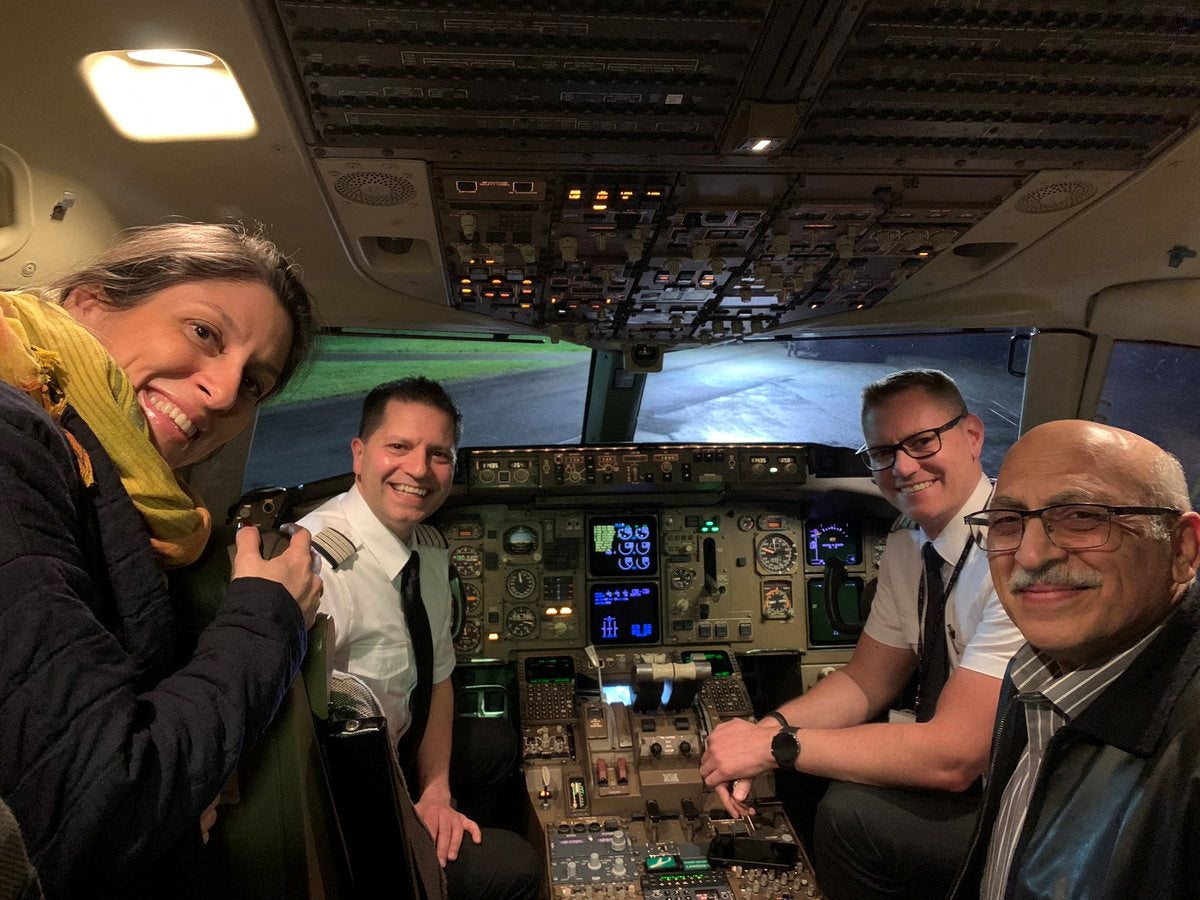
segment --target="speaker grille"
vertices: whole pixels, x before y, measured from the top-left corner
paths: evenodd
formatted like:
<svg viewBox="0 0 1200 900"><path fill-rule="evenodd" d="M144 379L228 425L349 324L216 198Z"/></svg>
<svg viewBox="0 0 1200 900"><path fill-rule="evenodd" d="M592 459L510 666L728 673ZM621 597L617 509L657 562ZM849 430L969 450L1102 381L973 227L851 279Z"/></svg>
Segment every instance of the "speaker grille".
<svg viewBox="0 0 1200 900"><path fill-rule="evenodd" d="M1028 192L1019 197L1015 203L1015 209L1027 213L1048 213L1062 211L1084 203L1096 194L1097 188L1095 184L1084 181L1067 181L1048 184Z"/></svg>
<svg viewBox="0 0 1200 900"><path fill-rule="evenodd" d="M334 183L334 187L338 194L351 201L373 206L392 206L411 201L415 197L416 191L411 181L407 178L388 173L372 171L357 171L340 176Z"/></svg>

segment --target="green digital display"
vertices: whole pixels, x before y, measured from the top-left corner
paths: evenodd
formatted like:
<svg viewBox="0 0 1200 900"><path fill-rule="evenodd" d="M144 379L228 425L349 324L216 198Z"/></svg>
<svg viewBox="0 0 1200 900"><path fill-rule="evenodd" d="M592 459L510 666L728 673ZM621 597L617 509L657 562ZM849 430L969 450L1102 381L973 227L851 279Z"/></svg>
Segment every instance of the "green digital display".
<svg viewBox="0 0 1200 900"><path fill-rule="evenodd" d="M683 869L682 859L678 855L672 854L653 854L647 856L644 866L646 872L677 872Z"/></svg>

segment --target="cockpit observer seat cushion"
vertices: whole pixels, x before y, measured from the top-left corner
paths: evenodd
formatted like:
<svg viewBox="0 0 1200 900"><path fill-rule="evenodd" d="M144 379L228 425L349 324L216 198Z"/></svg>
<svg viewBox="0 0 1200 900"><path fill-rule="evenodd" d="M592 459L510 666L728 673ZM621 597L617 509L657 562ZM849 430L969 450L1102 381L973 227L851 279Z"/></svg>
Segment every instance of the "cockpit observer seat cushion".
<svg viewBox="0 0 1200 900"><path fill-rule="evenodd" d="M252 897L256 900L290 900L308 898L354 897L348 863L321 749L317 721L328 715L328 685L333 637L331 618L320 614L309 634L309 647L300 676L292 683L274 720L258 742L244 752L234 778L231 803L222 803L205 854L212 896ZM170 583L179 629L181 650L187 654L221 603L232 572L226 543L213 541L197 564L171 575Z"/></svg>
<svg viewBox="0 0 1200 900"><path fill-rule="evenodd" d="M206 852L212 896L280 900L385 896L402 900L445 900L445 879L430 836L416 815L377 701L363 682L345 673L333 673L334 622L322 613L309 633L309 651L275 718L259 742L244 753L234 780L234 802L220 806ZM183 652L188 653L222 601L231 573L231 549L213 540L200 561L170 578ZM286 546L287 535L263 529L263 555L274 556Z"/></svg>
<svg viewBox="0 0 1200 900"><path fill-rule="evenodd" d="M219 807L217 824L210 834L208 852L214 896L251 897L260 900L298 898L338 898L355 896L346 852L321 745L320 727L314 716L313 693L322 698L315 706L324 713L327 709L325 646L330 619L321 615L312 629L304 676L294 681L274 721L261 741L244 754L236 774L237 802ZM316 682L318 691L309 693L308 681Z"/></svg>

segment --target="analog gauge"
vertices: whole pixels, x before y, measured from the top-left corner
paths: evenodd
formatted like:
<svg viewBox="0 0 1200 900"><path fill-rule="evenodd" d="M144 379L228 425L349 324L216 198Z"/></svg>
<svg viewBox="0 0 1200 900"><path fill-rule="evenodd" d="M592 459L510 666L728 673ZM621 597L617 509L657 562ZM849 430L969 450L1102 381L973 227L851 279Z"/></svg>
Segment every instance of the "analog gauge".
<svg viewBox="0 0 1200 900"><path fill-rule="evenodd" d="M471 546L460 546L451 553L450 560L457 570L460 577L472 577L477 578L482 576L483 568L482 554L478 548Z"/></svg>
<svg viewBox="0 0 1200 900"><path fill-rule="evenodd" d="M465 622L461 632L454 642L455 651L462 653L467 653L475 651L479 647L481 639L481 629L478 623L471 621Z"/></svg>
<svg viewBox="0 0 1200 900"><path fill-rule="evenodd" d="M695 571L689 568L680 567L672 570L670 576L670 581L671 587L677 590L685 590L691 585L695 576Z"/></svg>
<svg viewBox="0 0 1200 900"><path fill-rule="evenodd" d="M538 540L536 532L531 527L520 525L508 529L503 535L503 547L505 552L510 555L519 556L529 555L538 548Z"/></svg>
<svg viewBox="0 0 1200 900"><path fill-rule="evenodd" d="M515 569L510 572L505 583L509 593L514 599L526 599L534 593L537 583L535 576L528 569Z"/></svg>
<svg viewBox="0 0 1200 900"><path fill-rule="evenodd" d="M793 607L792 586L790 581L764 581L762 587L762 616L764 620L786 620L793 617Z"/></svg>
<svg viewBox="0 0 1200 900"><path fill-rule="evenodd" d="M511 637L522 638L532 635L536 629L537 619L535 612L528 606L518 606L509 611L506 618L506 631Z"/></svg>
<svg viewBox="0 0 1200 900"><path fill-rule="evenodd" d="M737 521L737 526L740 531L747 532L754 530L756 523L756 521L754 517L750 515L741 515Z"/></svg>
<svg viewBox="0 0 1200 900"><path fill-rule="evenodd" d="M792 540L783 534L771 534L762 538L756 548L756 559L761 571L772 574L779 574L790 572L794 565L797 553L796 546Z"/></svg>
<svg viewBox="0 0 1200 900"><path fill-rule="evenodd" d="M473 583L463 583L463 594L465 606L465 615L472 616L478 615L480 609L482 597L480 589L478 585Z"/></svg>

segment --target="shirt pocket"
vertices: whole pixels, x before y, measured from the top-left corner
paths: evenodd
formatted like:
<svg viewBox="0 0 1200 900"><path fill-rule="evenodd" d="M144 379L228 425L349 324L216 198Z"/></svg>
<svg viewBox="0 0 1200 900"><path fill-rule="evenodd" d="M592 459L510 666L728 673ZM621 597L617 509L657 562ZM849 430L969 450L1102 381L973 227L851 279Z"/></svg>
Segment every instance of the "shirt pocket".
<svg viewBox="0 0 1200 900"><path fill-rule="evenodd" d="M387 682L405 673L408 669L410 662L409 647L405 644L398 644L393 640L383 639L361 647L361 653L353 654L353 664L362 675L379 682Z"/></svg>

